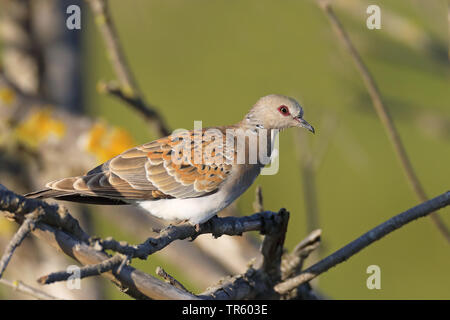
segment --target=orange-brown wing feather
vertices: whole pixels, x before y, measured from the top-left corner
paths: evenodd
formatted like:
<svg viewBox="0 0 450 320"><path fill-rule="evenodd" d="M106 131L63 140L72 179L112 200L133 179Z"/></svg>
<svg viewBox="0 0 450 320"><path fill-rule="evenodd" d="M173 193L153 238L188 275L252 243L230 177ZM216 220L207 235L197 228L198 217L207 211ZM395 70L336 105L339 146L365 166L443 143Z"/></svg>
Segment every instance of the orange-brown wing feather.
<svg viewBox="0 0 450 320"><path fill-rule="evenodd" d="M148 143L126 151L105 163L88 172L86 176L67 178L46 184L50 189L70 192L83 195L115 198L116 199L145 200L169 198L183 198L200 197L215 192L231 173L231 164L224 163L221 152L213 149L212 154L213 160L205 158L203 149L212 146L213 141L203 141L202 145L194 143L194 130L183 136L171 136ZM182 147L188 147L183 154ZM195 159L195 155L201 156Z"/></svg>

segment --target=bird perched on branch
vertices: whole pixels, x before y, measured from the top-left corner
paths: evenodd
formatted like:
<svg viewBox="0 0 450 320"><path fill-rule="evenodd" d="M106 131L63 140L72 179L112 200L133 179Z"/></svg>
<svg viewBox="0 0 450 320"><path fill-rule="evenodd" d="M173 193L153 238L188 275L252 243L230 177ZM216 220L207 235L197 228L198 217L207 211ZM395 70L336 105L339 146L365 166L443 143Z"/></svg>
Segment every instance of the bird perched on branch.
<svg viewBox="0 0 450 320"><path fill-rule="evenodd" d="M248 189L270 158L273 147L273 139L278 131L291 127L303 127L314 133L314 128L303 119L303 109L295 99L280 95L269 95L259 99L242 121L234 125L193 130L171 135L128 150L93 169L83 176L65 178L47 183L46 189L27 194L29 198L45 198L95 204L133 204L139 206L154 216L169 220L187 220L194 225L204 222L229 205Z"/></svg>

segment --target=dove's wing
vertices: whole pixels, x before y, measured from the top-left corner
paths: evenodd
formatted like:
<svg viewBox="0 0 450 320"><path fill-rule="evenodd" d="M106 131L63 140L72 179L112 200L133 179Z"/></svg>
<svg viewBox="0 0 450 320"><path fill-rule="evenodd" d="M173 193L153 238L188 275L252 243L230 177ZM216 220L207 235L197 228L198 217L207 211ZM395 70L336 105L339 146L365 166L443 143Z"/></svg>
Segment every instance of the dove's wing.
<svg viewBox="0 0 450 320"><path fill-rule="evenodd" d="M218 159L222 157L222 153L216 150L224 150L219 148L214 149L213 140L208 141L202 140L201 145L194 142L196 131L190 131L183 135L169 136L128 150L90 171L84 176L66 178L51 182L46 185L49 189L27 195L31 197L39 198L54 197L59 199L93 203L116 203L120 201L146 200L170 198L186 198L199 197L216 192L220 185L230 176L232 165L224 162L206 159L203 150L209 147L211 152L207 153ZM196 161L195 154L201 155L200 161ZM105 201L112 198L112 202ZM187 151L182 152L185 146Z"/></svg>

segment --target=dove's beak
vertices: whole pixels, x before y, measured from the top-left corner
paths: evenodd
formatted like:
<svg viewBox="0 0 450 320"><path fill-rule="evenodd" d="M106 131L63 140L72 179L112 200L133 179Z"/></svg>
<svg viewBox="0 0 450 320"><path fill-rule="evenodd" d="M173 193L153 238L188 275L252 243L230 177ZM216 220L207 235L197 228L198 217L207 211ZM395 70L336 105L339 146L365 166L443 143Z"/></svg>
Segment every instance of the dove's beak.
<svg viewBox="0 0 450 320"><path fill-rule="evenodd" d="M298 121L298 126L301 127L302 127L308 130L314 134L315 132L315 131L314 127L310 125L307 121L301 118L297 117L298 118L294 118Z"/></svg>

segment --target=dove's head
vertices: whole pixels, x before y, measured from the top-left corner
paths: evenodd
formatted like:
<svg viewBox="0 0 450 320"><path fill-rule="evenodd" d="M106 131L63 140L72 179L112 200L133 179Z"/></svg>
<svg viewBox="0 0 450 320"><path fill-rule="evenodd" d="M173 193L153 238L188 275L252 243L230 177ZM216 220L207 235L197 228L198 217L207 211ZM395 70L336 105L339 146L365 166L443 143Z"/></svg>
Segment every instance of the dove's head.
<svg viewBox="0 0 450 320"><path fill-rule="evenodd" d="M246 116L245 120L249 125L254 125L260 128L271 129L278 129L280 130L291 127L302 127L307 129L313 133L316 131L314 129L309 123L303 119L303 109L297 101L290 97L273 94L260 98L257 102Z"/></svg>

